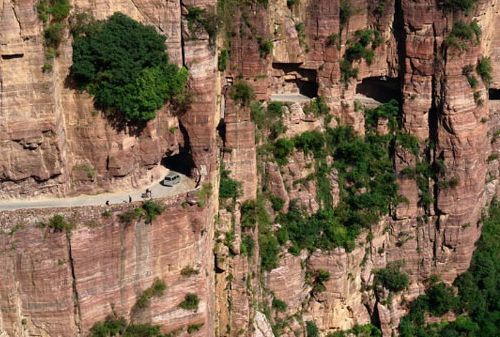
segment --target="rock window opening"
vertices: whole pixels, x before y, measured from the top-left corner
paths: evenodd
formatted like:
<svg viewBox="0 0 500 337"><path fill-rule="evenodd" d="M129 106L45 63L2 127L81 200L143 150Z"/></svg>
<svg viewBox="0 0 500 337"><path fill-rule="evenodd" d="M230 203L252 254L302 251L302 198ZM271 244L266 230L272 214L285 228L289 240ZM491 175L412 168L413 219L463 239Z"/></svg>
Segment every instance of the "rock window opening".
<svg viewBox="0 0 500 337"><path fill-rule="evenodd" d="M489 94L489 100L500 100L500 89L494 88L490 88L488 92Z"/></svg>
<svg viewBox="0 0 500 337"><path fill-rule="evenodd" d="M1 57L2 59L6 60L18 58L21 58L25 55L22 53L17 53L15 54L2 54Z"/></svg>
<svg viewBox="0 0 500 337"><path fill-rule="evenodd" d="M192 177L192 172L195 166L192 156L189 150L182 148L178 154L173 155L164 157L161 162L162 165L170 170Z"/></svg>
<svg viewBox="0 0 500 337"><path fill-rule="evenodd" d="M272 82L272 95L291 95L304 96L310 98L318 97L317 71L313 69L307 69L301 68L299 63L273 63Z"/></svg>
<svg viewBox="0 0 500 337"><path fill-rule="evenodd" d="M371 77L363 79L362 82L357 85L356 90L356 99L360 100L363 103L369 104L370 103L386 103L393 99L397 100L399 102L401 97L400 88L400 83L398 78L392 78L383 76L381 77Z"/></svg>
<svg viewBox="0 0 500 337"><path fill-rule="evenodd" d="M179 149L179 153L174 155L167 155L162 159L161 164L165 167L176 172L178 172L187 176L192 177L196 166L191 153L191 148L190 144L189 137L185 128L180 123L179 126L180 130L184 137L184 145Z"/></svg>

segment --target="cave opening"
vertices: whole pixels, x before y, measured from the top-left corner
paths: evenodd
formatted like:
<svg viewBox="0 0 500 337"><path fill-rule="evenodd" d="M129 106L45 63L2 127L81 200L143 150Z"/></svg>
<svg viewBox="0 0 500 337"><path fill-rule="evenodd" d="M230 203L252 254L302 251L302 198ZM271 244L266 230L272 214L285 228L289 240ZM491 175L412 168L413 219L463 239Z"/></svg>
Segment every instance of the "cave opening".
<svg viewBox="0 0 500 337"><path fill-rule="evenodd" d="M272 93L275 95L301 95L310 98L318 97L317 70L301 68L301 63L272 63L273 70L272 83Z"/></svg>
<svg viewBox="0 0 500 337"><path fill-rule="evenodd" d="M189 136L187 131L181 123L179 123L179 128L183 136L184 142L183 146L181 146L178 153L174 155L167 155L161 160L161 164L168 169L185 175L189 177L193 177L193 172L196 167L191 151Z"/></svg>
<svg viewBox="0 0 500 337"><path fill-rule="evenodd" d="M500 89L496 88L489 88L488 92L489 96L489 100L500 100Z"/></svg>
<svg viewBox="0 0 500 337"><path fill-rule="evenodd" d="M394 78L383 76L378 77L369 77L362 80L362 82L357 85L356 90L357 98L362 100L366 97L366 100L374 100L380 103L386 103L393 99L400 102L401 98L400 85L400 81L398 78Z"/></svg>

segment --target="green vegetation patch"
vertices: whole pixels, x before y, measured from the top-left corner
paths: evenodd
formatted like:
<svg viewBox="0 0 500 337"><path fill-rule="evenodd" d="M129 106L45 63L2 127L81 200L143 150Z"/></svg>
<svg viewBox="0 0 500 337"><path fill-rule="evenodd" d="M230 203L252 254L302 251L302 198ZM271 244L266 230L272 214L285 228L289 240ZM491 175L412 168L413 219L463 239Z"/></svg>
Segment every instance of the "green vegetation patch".
<svg viewBox="0 0 500 337"><path fill-rule="evenodd" d="M229 60L229 53L227 49L222 49L219 54L218 61L218 70L220 71L224 71L227 69L227 65Z"/></svg>
<svg viewBox="0 0 500 337"><path fill-rule="evenodd" d="M122 317L118 318L110 316L104 321L95 323L91 328L89 333L90 337L165 337L169 336L161 333L159 326L148 324L141 324L129 323Z"/></svg>
<svg viewBox="0 0 500 337"><path fill-rule="evenodd" d="M138 297L136 302L134 306L135 309L143 309L149 306L150 302L153 297L161 297L166 289L166 285L164 281L159 279L155 279L155 280L151 286L142 292L140 296Z"/></svg>
<svg viewBox="0 0 500 337"><path fill-rule="evenodd" d="M374 56L374 50L382 44L384 40L379 30L375 29L365 29L363 30L359 30L354 33L354 37L346 42L346 50L343 58L340 63L341 77L341 81L345 84L347 84L351 78L356 78L358 73L358 69L353 67L353 63L364 59L368 65L372 64Z"/></svg>
<svg viewBox="0 0 500 337"><path fill-rule="evenodd" d="M198 199L197 203L199 207L205 207L205 206L208 202L212 194L213 189L211 184L210 182L206 182L202 184L202 186L197 195Z"/></svg>
<svg viewBox="0 0 500 337"><path fill-rule="evenodd" d="M64 22L69 14L71 7L68 0L40 0L36 7L39 19L44 23L44 32L43 32L45 48L45 58L46 60L43 66L43 71L46 72L52 71L53 67L53 59L58 55L57 50L63 39L66 26Z"/></svg>
<svg viewBox="0 0 500 337"><path fill-rule="evenodd" d="M479 44L481 35L481 28L476 20L469 23L466 23L462 21L458 21L454 23L452 30L446 38L444 42L448 47L456 49L460 51L464 51L468 50L470 42L477 46Z"/></svg>
<svg viewBox="0 0 500 337"><path fill-rule="evenodd" d="M273 43L272 41L268 39L258 38L259 49L259 53L261 58L265 58L270 54L272 53L273 47Z"/></svg>
<svg viewBox="0 0 500 337"><path fill-rule="evenodd" d="M458 291L458 296L452 288L441 283L433 283L426 292L411 303L409 314L402 319L399 328L401 337L419 336L423 337L444 336L462 336L473 337L478 336L491 337L498 336L498 328L500 324L500 266L498 262L500 258L500 203L493 201L489 211L489 217L484 219L481 237L478 242L469 269L455 280L454 285ZM456 321L430 324L425 323L425 312L438 317L449 311L453 311L457 316Z"/></svg>
<svg viewBox="0 0 500 337"><path fill-rule="evenodd" d="M221 199L225 199L229 198L234 199L241 195L241 182L231 178L229 175L230 171L225 169L224 166L221 166L220 173L220 179L219 196Z"/></svg>
<svg viewBox="0 0 500 337"><path fill-rule="evenodd" d="M328 106L325 101L324 97L320 96L318 96L310 101L310 102L303 107L303 110L306 115L310 115L311 114L315 116L315 117L319 117L328 114L330 110Z"/></svg>
<svg viewBox="0 0 500 337"><path fill-rule="evenodd" d="M464 12L468 12L474 7L476 0L444 0L439 2L444 9L450 11L458 12L460 11Z"/></svg>
<svg viewBox="0 0 500 337"><path fill-rule="evenodd" d="M313 321L307 321L306 324L306 336L309 337L319 337L320 335L319 330L315 322Z"/></svg>
<svg viewBox="0 0 500 337"><path fill-rule="evenodd" d="M187 331L189 334L194 333L198 331L202 328L204 324L203 323L200 323L196 324L191 324L187 327Z"/></svg>
<svg viewBox="0 0 500 337"><path fill-rule="evenodd" d="M188 6L188 12L186 18L188 22L188 27L190 32L195 36L204 31L209 35L209 41L210 45L214 45L217 32L219 24L219 20L214 10L210 9L205 9L195 6Z"/></svg>
<svg viewBox="0 0 500 337"><path fill-rule="evenodd" d="M378 135L375 128L377 117L388 116L395 121L391 123L396 125L396 117L398 110L396 101L380 106L376 111L367 111L366 127L367 131L364 137L357 135L351 128L343 126L333 129L327 129L325 133L314 131L306 132L291 139L281 138L273 144L272 152L278 164L286 163L288 156L296 149L312 154L317 164L315 176L318 180L318 195L323 207L315 214L308 217L296 203L291 202L288 213L278 215L275 221L281 225L277 233L280 244L285 244L289 239L295 247L291 250L295 252L305 248L311 250L318 248L329 250L341 246L349 250L354 247L354 240L362 229L377 223L382 215L388 214L392 204L396 205L401 201L391 157L391 149L395 140L396 132L386 135ZM333 168L338 172L340 192L340 202L336 207L332 208L328 175ZM333 165L326 165L325 154L332 154L334 159Z"/></svg>
<svg viewBox="0 0 500 337"><path fill-rule="evenodd" d="M365 324L363 325L356 325L351 329L344 331L333 332L328 334L327 337L382 337L382 333L379 328L372 324Z"/></svg>
<svg viewBox="0 0 500 337"><path fill-rule="evenodd" d="M241 80L237 80L231 88L229 95L235 101L241 104L241 105L248 106L253 99L255 98L255 94L253 89L247 81Z"/></svg>
<svg viewBox="0 0 500 337"><path fill-rule="evenodd" d="M254 253L255 245L254 239L249 235L246 234L242 236L241 247L240 249L243 256L251 257Z"/></svg>
<svg viewBox="0 0 500 337"><path fill-rule="evenodd" d="M486 87L489 87L493 79L492 72L491 58L489 57L482 56L478 61L476 65L476 72L478 73Z"/></svg>
<svg viewBox="0 0 500 337"><path fill-rule="evenodd" d="M55 232L66 232L70 231L74 227L72 223L59 214L55 214L52 218L51 217L46 226L51 229Z"/></svg>
<svg viewBox="0 0 500 337"><path fill-rule="evenodd" d="M186 295L183 301L179 304L179 307L183 309L188 310L196 311L198 308L199 303L199 299L197 295L192 293L190 293Z"/></svg>
<svg viewBox="0 0 500 337"><path fill-rule="evenodd" d="M181 275L185 277L189 277L194 275L198 275L199 274L199 270L194 268L191 266L185 266L181 271Z"/></svg>
<svg viewBox="0 0 500 337"><path fill-rule="evenodd" d="M69 14L71 7L68 0L41 0L37 5L37 11L39 19L43 22L46 23L50 21L59 22L65 19Z"/></svg>
<svg viewBox="0 0 500 337"><path fill-rule="evenodd" d="M401 264L397 262L393 262L388 264L386 268L375 270L374 287L381 286L390 291L395 292L399 292L407 288L409 284L409 277L405 272L401 270Z"/></svg>
<svg viewBox="0 0 500 337"><path fill-rule="evenodd" d="M140 24L124 14L114 13L108 20L87 23L74 37L73 48L73 64L71 68L71 75L80 89L88 91L93 96L96 106L104 109L108 116L114 119L129 122L144 122L155 118L157 110L167 102L183 95L188 77L187 68L178 69L174 64L169 64L165 48L165 37L157 33L153 27Z"/></svg>
<svg viewBox="0 0 500 337"><path fill-rule="evenodd" d="M147 200L143 203L142 207L144 211L144 213L146 217L146 223L152 223L158 215L160 215L164 210L164 206L152 200Z"/></svg>
<svg viewBox="0 0 500 337"><path fill-rule="evenodd" d="M287 308L287 303L277 298L273 298L272 303L272 308L274 309L278 312L285 312Z"/></svg>
<svg viewBox="0 0 500 337"><path fill-rule="evenodd" d="M340 2L339 15L340 24L341 28L345 27L348 23L351 17L355 12L355 10L351 4L350 0L341 0Z"/></svg>

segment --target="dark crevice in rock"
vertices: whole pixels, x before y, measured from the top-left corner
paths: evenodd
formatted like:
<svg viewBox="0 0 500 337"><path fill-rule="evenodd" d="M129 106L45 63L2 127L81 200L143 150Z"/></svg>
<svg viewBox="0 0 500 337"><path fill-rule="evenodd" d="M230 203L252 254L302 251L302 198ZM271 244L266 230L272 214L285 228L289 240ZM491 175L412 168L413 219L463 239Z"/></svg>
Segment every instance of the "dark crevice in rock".
<svg viewBox="0 0 500 337"><path fill-rule="evenodd" d="M181 56L182 60L181 61L183 66L186 67L187 67L185 60L185 44L183 30L183 22L181 18L180 24L180 28L179 26L181 32L180 36L181 48ZM179 0L179 5L181 9L181 13L183 5L181 0ZM180 17L182 18L182 16Z"/></svg>
<svg viewBox="0 0 500 337"><path fill-rule="evenodd" d="M71 234L67 232L66 236L67 240L68 252L68 256L71 273L72 279L73 298L74 304L75 326L77 327L79 335L81 334L81 311L78 291L76 281L76 277L73 257L72 253L71 238Z"/></svg>
<svg viewBox="0 0 500 337"><path fill-rule="evenodd" d="M438 44L438 34L435 25L433 25L434 45L434 57L432 83L432 103L428 118L429 133L428 156L428 161L433 167L437 166L436 160L437 158L436 149L439 143L439 128L442 127L446 129L446 125L442 122L442 113L444 109L444 103L446 99L445 87L446 75L445 77L446 62L447 58L446 49L441 49ZM434 203L433 205L436 216L441 214L438 203L439 190L437 174L436 176L435 174L432 187ZM439 222L436 222L436 226L439 227Z"/></svg>
<svg viewBox="0 0 500 337"><path fill-rule="evenodd" d="M404 75L406 71L405 61L406 55L406 37L404 25L404 13L402 7L401 0L395 0L395 7L393 25L393 32L397 45L397 49L399 72L399 80L400 84L399 93L400 96L398 100L401 104L403 96L402 88L404 87ZM403 111L402 106L400 106L400 111Z"/></svg>

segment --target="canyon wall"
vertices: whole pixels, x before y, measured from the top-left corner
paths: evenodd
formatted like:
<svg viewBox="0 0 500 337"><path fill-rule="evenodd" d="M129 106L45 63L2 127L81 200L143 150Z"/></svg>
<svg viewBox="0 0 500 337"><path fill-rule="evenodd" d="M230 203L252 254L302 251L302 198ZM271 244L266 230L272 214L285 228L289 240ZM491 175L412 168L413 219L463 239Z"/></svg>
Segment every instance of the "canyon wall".
<svg viewBox="0 0 500 337"><path fill-rule="evenodd" d="M304 336L306 321L314 321L323 332L349 329L355 325L378 320L385 336L396 332L400 317L408 311L404 303L424 292L426 279L435 274L448 284L468 268L481 228L481 217L491 199L498 194L498 110L495 92L498 87L498 46L499 2L478 0L472 14L446 12L434 1L384 1L383 11L375 11L377 1L350 1L353 11L347 24L340 21L340 1L293 1L270 1L266 10L257 3L237 8L231 29L230 62L226 76L245 79L254 89L257 99L267 100L274 94L307 94L298 83L313 82L318 85L317 93L326 100L335 119L329 125L348 124L360 133L364 133L364 118L362 110L355 108L365 79L378 79L370 90L375 93L392 81L398 88L392 98L400 100L402 128L419 139L420 153L413 154L401 147L395 149L394 164L397 172L424 160L434 165L443 165L444 174L428 182L433 201L427 206L423 206L417 181L398 174L400 193L407 202L400 204L391 216L387 217L357 240L357 248L348 254L342 247L330 252L303 252L296 257L282 249L278 268L262 273L264 281L252 289L257 278L247 264L255 263L255 256L246 258L221 251L220 255L230 258L222 272L233 280L222 282L228 291L222 302L236 303L229 314L223 317L227 335L236 335L244 330L248 336L272 336L273 332L264 332L262 320L271 322L278 336ZM261 157L257 159L258 179L248 178L254 167L241 174L241 166L231 176L243 182L244 190L241 201L249 197L249 185L260 193L264 190L284 200L285 210L292 199L312 213L318 209L315 180L295 185L315 171L310 168L311 159L298 154L288 159L288 164L279 166ZM383 36L383 43L374 50L375 56L370 64L364 60L355 63L359 70L356 78L344 85L339 65L345 55L349 39L355 39L355 31L376 28ZM374 270L400 260L411 279L409 290L395 297L378 298L371 288ZM456 21L478 21L482 31L480 41L459 52L444 43ZM283 117L286 138L307 130L324 130L325 122L303 115L300 107L288 104ZM478 87L472 88L462 70L468 65L474 66L482 56L491 57L494 77L489 85L479 79ZM332 275L320 297L313 292L307 274L318 269L327 270ZM234 139L233 103L225 106L231 113L226 125L231 126L225 138ZM286 312L279 312L270 306L274 297L287 303ZM269 55L261 53L264 40L272 41L273 49ZM335 177L331 177L333 200L338 200ZM236 219L236 236L242 236L238 213L233 213ZM230 162L238 147L223 157ZM261 139L257 146L266 145L269 140ZM241 145L248 153L248 141ZM246 107L235 115L244 116ZM241 275L241 268L248 271L246 277ZM220 226L221 232L227 231L229 226ZM451 180L457 182L451 187L446 183Z"/></svg>
<svg viewBox="0 0 500 337"><path fill-rule="evenodd" d="M161 326L162 331L185 334L188 325L203 324L196 336L214 335L213 309L213 259L206 252L211 250L213 233L211 225L213 205L209 204L203 208L187 203L192 197L182 195L171 199L159 200L165 209L150 225L141 219L125 225L119 215L141 205L137 204L56 209L30 210L0 213L1 232L0 236L1 246L0 260L4 269L0 284L0 330L4 336L86 336L93 325L109 316L124 317L134 323L149 323ZM152 298L148 306L138 309L134 305L143 292L152 285L155 279L163 280L167 286L162 296ZM44 226L55 213L61 215L74 226L70 232L58 231ZM201 299L197 310L182 309L178 306L189 292L195 294ZM180 273L187 266L197 271L189 275Z"/></svg>
<svg viewBox="0 0 500 337"><path fill-rule="evenodd" d="M158 112L158 118L137 129L127 126L111 123L103 113L93 106L92 98L87 94L76 91L68 75L72 60L72 39L67 26L64 31L64 38L54 62L52 71L42 71L46 62L43 35L43 24L37 17L36 1L9 1L2 1L2 11L0 15L0 145L3 158L0 168L0 198L27 197L46 194L63 195L114 190L127 186L138 186L150 183L155 173L154 169L165 156L173 155L184 149L190 151L195 162L194 174L208 173L214 160L215 86L215 75L216 53L209 45L208 36L186 37L188 33L183 27L181 9L191 5L214 7L216 1L113 1L94 3L83 1L70 1L73 13L88 12L98 19L104 19L115 12L120 11L141 22L153 26L167 38L166 43L170 61L180 66L186 66L190 71L190 91L193 97L190 108L179 120L168 106ZM90 168L92 175L85 174Z"/></svg>
<svg viewBox="0 0 500 337"><path fill-rule="evenodd" d="M158 176L156 170L162 159L186 151L193 160L192 174L211 182L214 189L210 203L203 208L190 203L191 197L182 196L162 201L167 208L151 225L140 221L127 226L117 219L130 205L110 206L111 216L104 216L104 207L33 210L0 213L0 263L6 271L0 277L0 336L86 336L91 326L114 313L132 320L160 325L163 332L187 333L187 325L204 324L197 336L305 336L305 323L313 320L322 333L348 329L355 325L378 321L385 337L396 332L400 317L408 310L406 303L423 292L426 279L435 273L448 284L467 268L481 229L481 216L490 200L498 194L498 132L500 128L498 92L500 88L499 47L500 3L496 0L478 0L471 14L444 12L434 0L349 1L353 10L347 22L340 21L340 0L267 1L223 2L230 7L215 46L206 33L191 36L186 16L189 6L216 7L215 0L151 1L71 1L72 12L87 11L100 20L119 10L165 35L170 62L189 68L191 104L186 112L177 116L167 104L142 130L114 126L100 110L94 109L91 97L74 89L68 76L72 56L71 37L67 30L51 72L44 72L43 26L37 15L35 1L2 0L0 18L0 199L99 192L145 184ZM416 154L396 145L393 158L401 194L406 201L357 238L354 250L302 251L293 256L282 246L277 267L267 272L260 268L259 227L248 229L240 222L242 203L258 198L264 188L283 199L285 211L294 200L311 215L320 208L317 182L307 179L314 171L311 157L299 151L282 166L260 155L258 149L271 141L257 136L250 106L243 107L228 94L232 84L241 79L250 83L258 100L265 102L274 94L301 93L326 99L332 119L304 114L304 104L288 104L283 119L288 138L306 131L347 124L362 135L365 131L363 110L356 107L360 100L370 102L384 91L400 102L402 129L418 138L420 150ZM359 71L355 77L342 82L341 63L356 31L375 28L383 38L370 63L364 59L354 62ZM412 282L407 290L392 297L372 291L373 271L401 259ZM479 42L460 52L443 44L455 21L478 21L482 31ZM426 181L432 202L423 204L421 186L401 172L407 167L422 162L444 168L444 173ZM490 87L481 81L472 89L463 73L464 66L475 65L481 56L491 56L493 68ZM218 174L222 163L232 179L241 182L241 192L233 204L218 205ZM168 285L164 295L153 299L149 307L138 313L132 309L138 297L158 277ZM70 233L55 232L40 225L57 212L77 225ZM313 290L310 273L323 269L331 274L322 293ZM197 293L201 301L197 312L177 308L186 293ZM222 49L229 50L227 70L217 73L217 56ZM340 199L337 175L328 176L333 204ZM243 252L242 238L251 237L255 243L253 256ZM285 311L272 309L273 297L287 303ZM189 278L179 272L188 265L200 271ZM273 221L277 213L266 203L273 229L280 227ZM382 1L385 5L381 12L374 7ZM266 41L272 44L271 51L265 49ZM89 166L96 174L87 175Z"/></svg>

